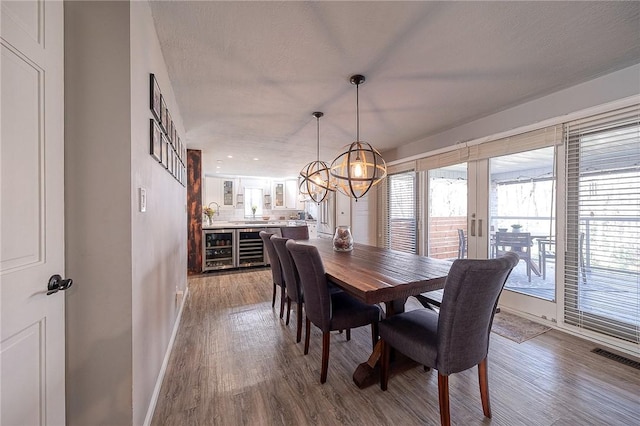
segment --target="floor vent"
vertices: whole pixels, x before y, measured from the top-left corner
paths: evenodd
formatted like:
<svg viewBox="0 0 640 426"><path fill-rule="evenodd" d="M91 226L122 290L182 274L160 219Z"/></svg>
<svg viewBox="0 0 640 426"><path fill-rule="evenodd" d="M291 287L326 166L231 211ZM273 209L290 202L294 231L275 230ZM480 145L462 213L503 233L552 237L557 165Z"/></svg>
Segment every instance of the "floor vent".
<svg viewBox="0 0 640 426"><path fill-rule="evenodd" d="M592 352L605 357L636 369L640 370L640 362L632 360L623 356L609 352L609 351L600 348L596 348L591 351Z"/></svg>

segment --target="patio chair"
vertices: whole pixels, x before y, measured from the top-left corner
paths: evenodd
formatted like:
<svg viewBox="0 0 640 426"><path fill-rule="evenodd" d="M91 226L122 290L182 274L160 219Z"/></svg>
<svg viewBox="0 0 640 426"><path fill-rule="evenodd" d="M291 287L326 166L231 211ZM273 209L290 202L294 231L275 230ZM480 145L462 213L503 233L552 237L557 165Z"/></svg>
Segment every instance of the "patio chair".
<svg viewBox="0 0 640 426"><path fill-rule="evenodd" d="M495 256L500 257L510 252L516 253L520 259L525 261L528 281L531 282L532 261L531 256L531 247L532 245L531 234L527 232L503 232L499 231L495 233L495 240L494 244L495 248Z"/></svg>
<svg viewBox="0 0 640 426"><path fill-rule="evenodd" d="M546 280L546 269L547 259L551 259L555 261L556 253L556 244L554 239L541 238L543 239L538 239L538 258L543 280Z"/></svg>

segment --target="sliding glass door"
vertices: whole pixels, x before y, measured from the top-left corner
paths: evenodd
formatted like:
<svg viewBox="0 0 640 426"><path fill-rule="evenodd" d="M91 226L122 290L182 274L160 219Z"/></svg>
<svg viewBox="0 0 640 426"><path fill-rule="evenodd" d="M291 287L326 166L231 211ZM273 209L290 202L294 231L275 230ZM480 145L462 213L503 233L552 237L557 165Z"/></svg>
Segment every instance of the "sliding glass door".
<svg viewBox="0 0 640 426"><path fill-rule="evenodd" d="M428 198L427 205L427 232L426 247L424 252L427 256L442 259L448 259L463 258L467 256L467 174L467 163L462 163L436 169L428 170L427 175Z"/></svg>
<svg viewBox="0 0 640 426"><path fill-rule="evenodd" d="M554 146L489 159L489 215L490 257L496 257L507 251L516 251L521 260L510 276L505 288L515 292L551 301L556 299L556 235L555 228L556 190Z"/></svg>

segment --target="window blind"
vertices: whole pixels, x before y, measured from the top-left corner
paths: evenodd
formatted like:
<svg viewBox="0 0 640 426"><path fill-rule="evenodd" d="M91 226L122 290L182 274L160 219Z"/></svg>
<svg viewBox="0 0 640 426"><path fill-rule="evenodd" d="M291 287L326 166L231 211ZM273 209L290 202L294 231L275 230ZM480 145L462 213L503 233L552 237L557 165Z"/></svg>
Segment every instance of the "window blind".
<svg viewBox="0 0 640 426"><path fill-rule="evenodd" d="M472 144L460 144L453 150L418 160L418 165L417 170L422 171L436 169L456 164L495 157L542 148L550 146L562 144L563 142L562 134L563 134L562 126L557 125L523 133L508 137L482 143Z"/></svg>
<svg viewBox="0 0 640 426"><path fill-rule="evenodd" d="M413 170L389 175L386 182L386 202L383 206L385 222L386 222L382 230L383 234L383 246L391 249L413 253L417 253L417 205L416 174Z"/></svg>
<svg viewBox="0 0 640 426"><path fill-rule="evenodd" d="M567 123L565 129L566 145L567 201L565 271L565 293L564 322L572 325L636 343L640 342L640 105L630 107Z"/></svg>

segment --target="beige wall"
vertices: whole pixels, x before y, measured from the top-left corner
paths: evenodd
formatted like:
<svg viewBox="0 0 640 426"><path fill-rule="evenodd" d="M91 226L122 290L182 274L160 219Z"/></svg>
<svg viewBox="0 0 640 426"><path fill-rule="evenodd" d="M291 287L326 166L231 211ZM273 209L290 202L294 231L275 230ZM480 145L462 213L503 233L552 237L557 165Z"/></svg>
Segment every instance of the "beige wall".
<svg viewBox="0 0 640 426"><path fill-rule="evenodd" d="M74 278L74 291L67 292L67 419L69 425L108 424L144 424L177 318L176 289L186 290L186 190L149 156L149 72L156 74L174 121L184 136L181 119L173 96L148 5L144 2L72 2L65 2L65 182L67 275ZM147 212L138 213L138 190L141 186L147 191Z"/></svg>

